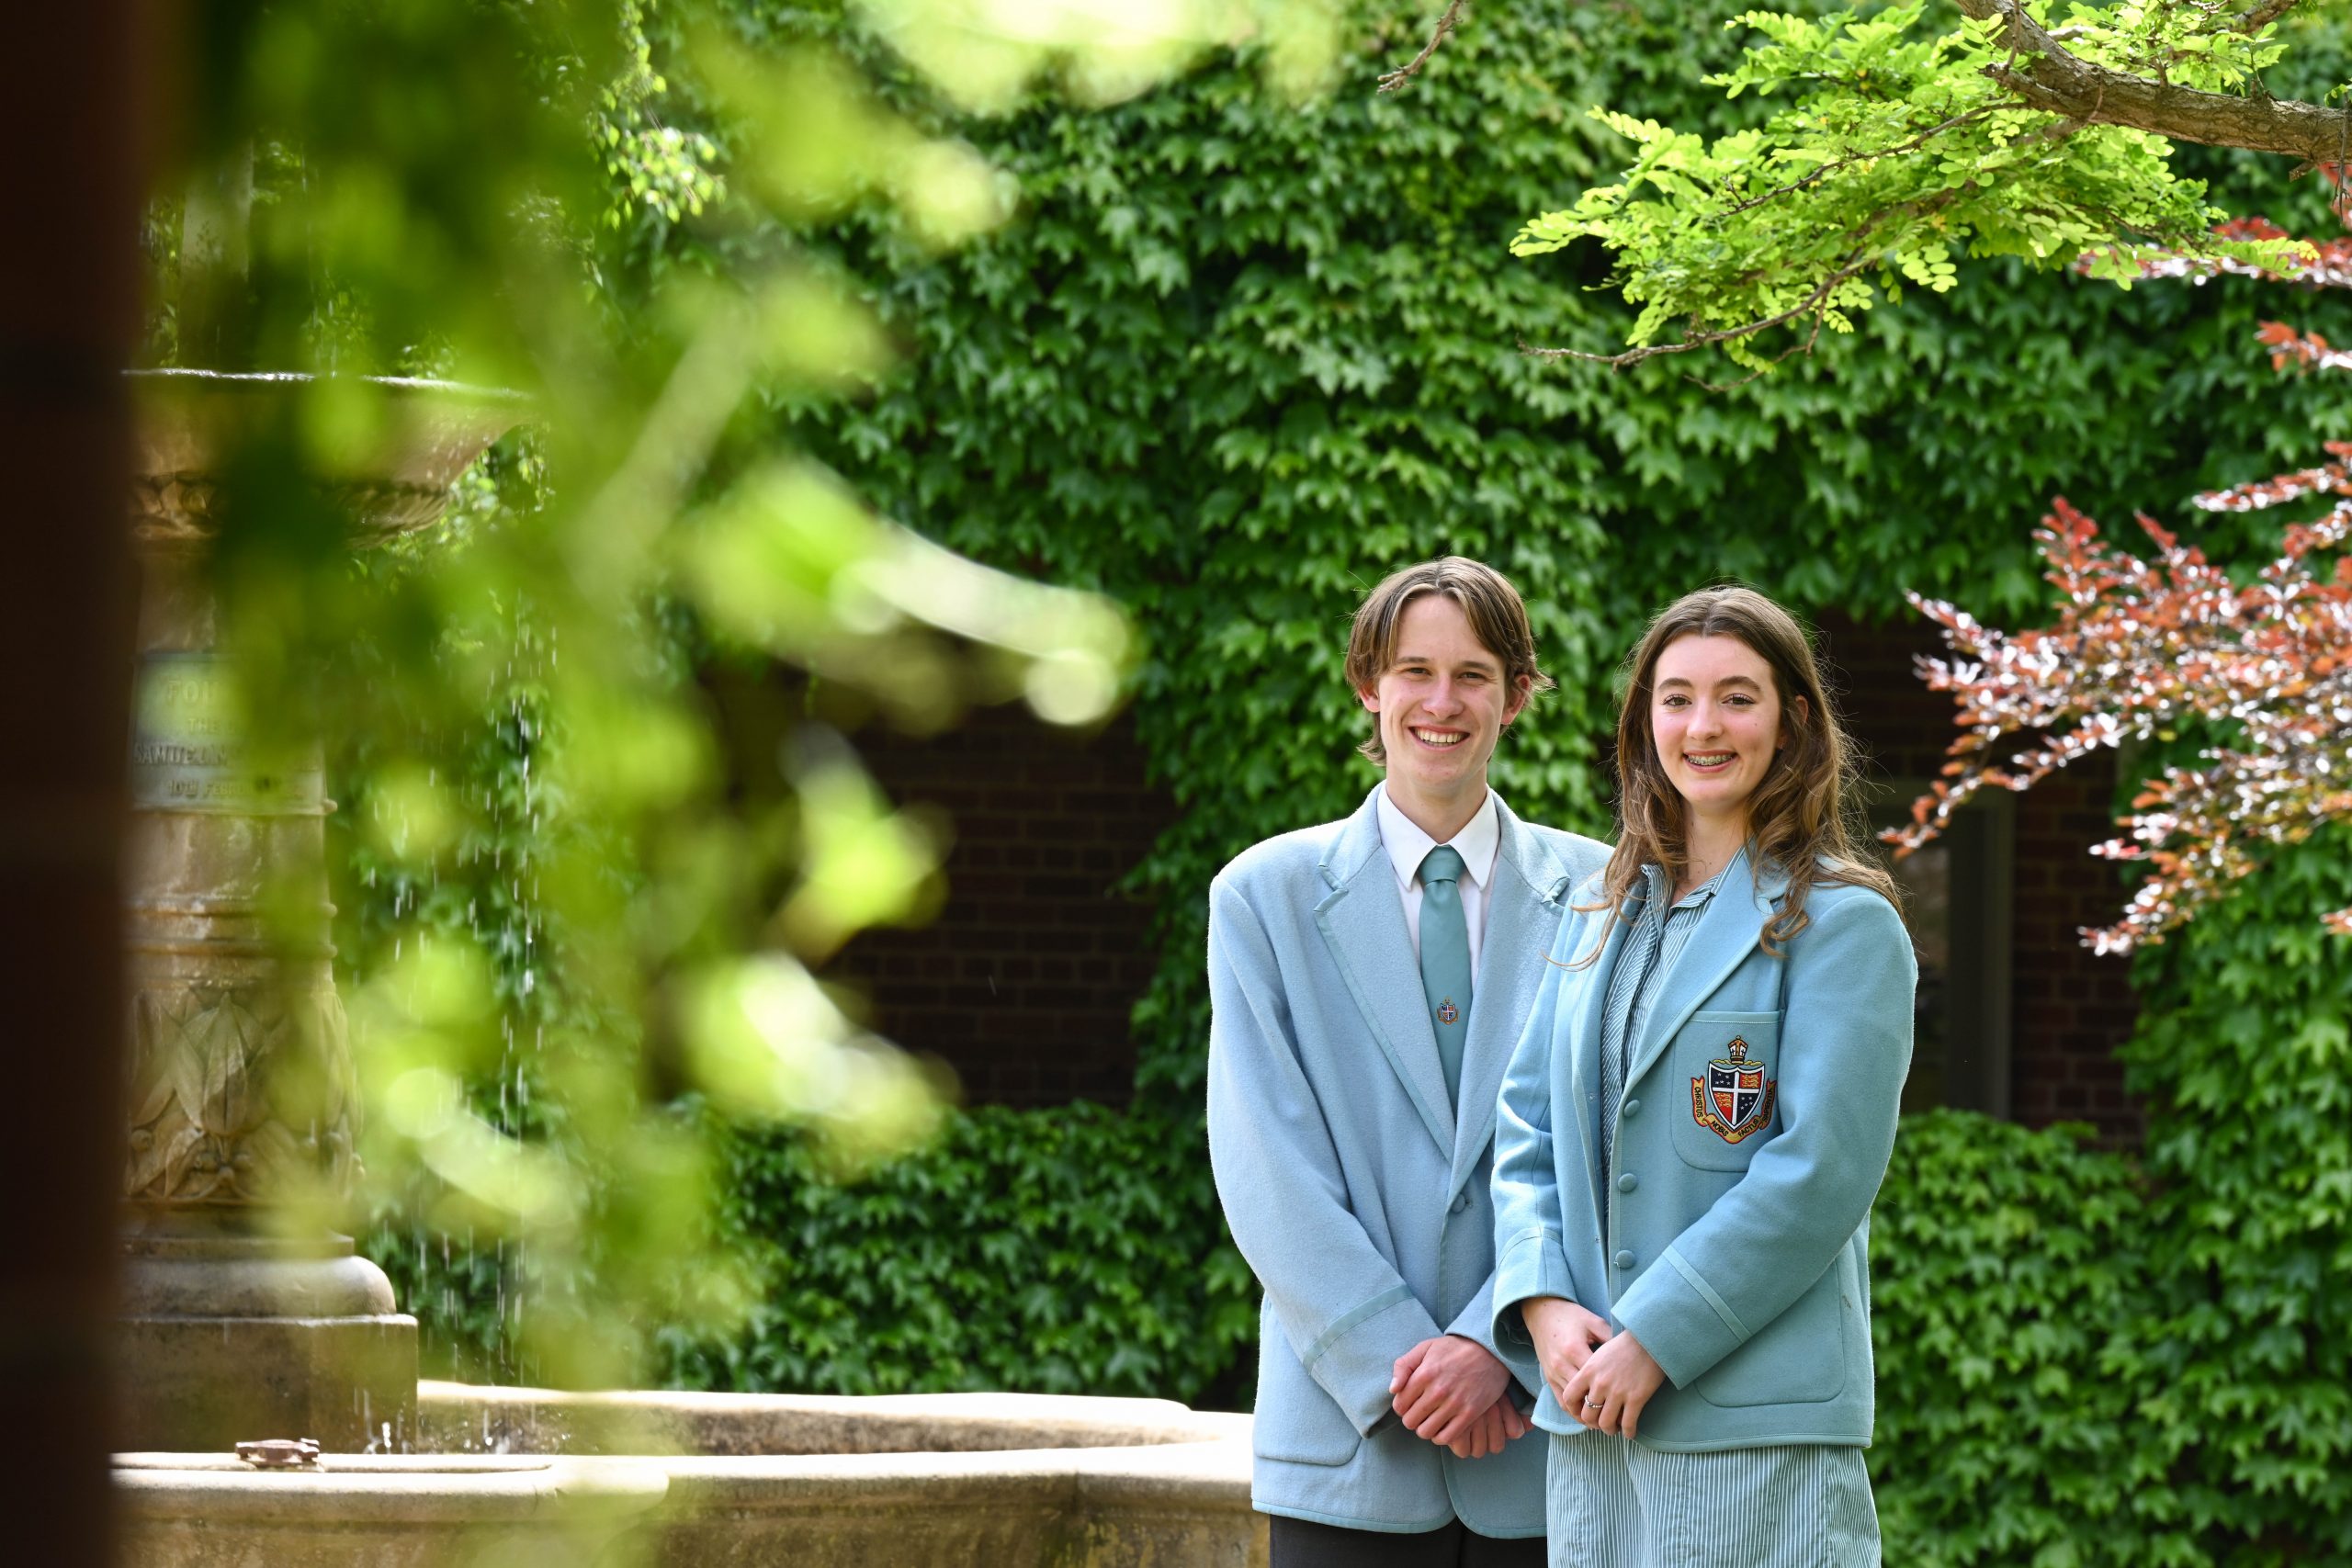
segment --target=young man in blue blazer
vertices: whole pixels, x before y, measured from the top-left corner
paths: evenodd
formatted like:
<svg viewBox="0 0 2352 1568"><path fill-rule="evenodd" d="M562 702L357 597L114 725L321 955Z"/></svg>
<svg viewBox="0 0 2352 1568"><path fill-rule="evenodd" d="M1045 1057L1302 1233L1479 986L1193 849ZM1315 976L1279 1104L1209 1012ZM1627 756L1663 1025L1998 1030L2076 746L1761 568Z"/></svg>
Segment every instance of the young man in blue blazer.
<svg viewBox="0 0 2352 1568"><path fill-rule="evenodd" d="M1483 564L1453 556L1396 572L1372 592L1354 618L1346 673L1374 725L1363 750L1385 775L1353 816L1255 845L1212 883L1207 960L1214 1010L1208 1080L1210 1155L1229 1228L1263 1286L1252 1501L1270 1517L1273 1568L1500 1567L1544 1562L1544 1451L1522 1414L1541 1388L1518 1382L1492 1341L1493 1229L1489 1179L1498 1087L1537 990L1569 889L1606 862L1605 845L1521 821L1487 786L1487 765L1500 734L1544 686L1522 602L1507 579Z"/></svg>

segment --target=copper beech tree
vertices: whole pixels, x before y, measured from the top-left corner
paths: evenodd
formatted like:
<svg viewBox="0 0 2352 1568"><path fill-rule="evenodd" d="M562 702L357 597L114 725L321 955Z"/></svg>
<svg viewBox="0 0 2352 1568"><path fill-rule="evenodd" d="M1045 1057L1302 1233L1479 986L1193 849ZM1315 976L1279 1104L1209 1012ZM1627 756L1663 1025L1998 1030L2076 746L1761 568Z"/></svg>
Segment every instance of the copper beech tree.
<svg viewBox="0 0 2352 1568"><path fill-rule="evenodd" d="M2084 932L2098 952L2120 952L2157 941L2259 865L2262 849L2299 842L2329 820L2352 820L2352 442L2330 441L2321 465L2194 497L2208 512L2241 512L2335 498L2317 519L2287 525L2280 556L2242 581L2143 513L2137 520L2155 548L2147 560L2102 537L2095 521L2059 498L2034 536L2063 604L2053 625L2009 634L1985 626L1950 603L1908 596L1939 626L1954 657L1918 660L1929 686L1954 694L1962 733L1931 794L1914 803L1911 823L1883 835L1903 854L1934 838L1968 797L1989 786L2019 791L2099 748L2189 731L2216 737L2192 767L2170 766L2144 784L2120 822L2126 834L2094 849L2103 857L2145 863L2149 873L2115 924ZM2267 321L2258 334L2280 371L2352 369L2352 354L2282 322ZM2312 245L2310 261L2289 276L2308 287L2352 288L2352 238ZM2201 277L2224 270L2276 278L2282 275L2234 259L2166 254L2142 262L2144 276ZM2278 240L2284 233L2260 219L2223 224L2230 239ZM2352 224L2352 175L2340 164L2321 170L2337 184L2336 211ZM2333 930L2352 936L2352 908L2324 917Z"/></svg>

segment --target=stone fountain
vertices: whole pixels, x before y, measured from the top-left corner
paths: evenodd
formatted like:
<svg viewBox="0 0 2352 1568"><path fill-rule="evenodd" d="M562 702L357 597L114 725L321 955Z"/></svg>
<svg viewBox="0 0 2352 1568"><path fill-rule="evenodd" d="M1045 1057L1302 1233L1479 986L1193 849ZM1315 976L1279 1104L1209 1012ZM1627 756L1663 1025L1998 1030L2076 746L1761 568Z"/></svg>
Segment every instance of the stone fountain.
<svg viewBox="0 0 2352 1568"><path fill-rule="evenodd" d="M310 378L162 370L134 373L140 423L130 521L141 572L127 865L130 1114L124 1185L125 1314L118 1341L119 1385L130 1393L118 1429L139 1450L225 1450L239 1438L300 1435L340 1452L401 1444L413 1418L417 1327L396 1309L389 1280L342 1235L293 1229L275 1201L294 1190L346 1196L354 1178L357 1110L344 1013L333 979L323 837L327 802L315 740L290 754L259 755L236 720L207 557L228 498L223 468L244 444L289 428ZM375 380L385 428L322 482L361 547L430 525L444 512L454 479L525 412L517 395L421 380Z"/></svg>
<svg viewBox="0 0 2352 1568"><path fill-rule="evenodd" d="M990 1394L845 1398L626 1392L580 1393L417 1382L415 1319L398 1313L387 1278L343 1236L303 1225L281 1194L348 1192L359 1111L329 935L319 748L267 757L252 749L225 703L222 626L205 566L224 504L223 461L248 438L288 428L303 378L159 371L137 375L142 425L130 518L141 567L128 886L131 1105L124 1185L127 1302L118 1337L118 1385L126 1391L115 1475L127 1568L243 1568L252 1563L415 1568L516 1561L720 1568L788 1562L808 1568L1018 1564L1058 1568L1251 1568L1266 1561L1263 1518L1249 1510L1250 1420L1162 1401ZM526 411L514 395L432 382L381 380L382 436L319 480L360 547L424 526L440 516L454 479Z"/></svg>

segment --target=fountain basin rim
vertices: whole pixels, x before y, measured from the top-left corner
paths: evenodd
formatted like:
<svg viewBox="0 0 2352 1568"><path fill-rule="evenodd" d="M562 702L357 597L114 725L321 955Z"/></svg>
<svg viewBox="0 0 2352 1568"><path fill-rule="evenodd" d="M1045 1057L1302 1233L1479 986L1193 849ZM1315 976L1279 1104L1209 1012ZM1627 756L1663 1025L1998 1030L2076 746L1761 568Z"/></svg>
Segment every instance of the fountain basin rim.
<svg viewBox="0 0 2352 1568"><path fill-rule="evenodd" d="M117 1471L150 1471L177 1474L211 1474L299 1476L507 1474L544 1472L564 1456L482 1454L357 1454L322 1452L310 1466L254 1466L233 1453L156 1450L111 1454L111 1467Z"/></svg>
<svg viewBox="0 0 2352 1568"><path fill-rule="evenodd" d="M775 1456L675 1457L656 1460L670 1479L664 1512L674 1516L993 1507L1052 1501L1062 1506L1098 1507L1111 1502L1215 1508L1249 1506L1251 1465L1245 1418L1242 1437L1191 1443L1113 1448Z"/></svg>
<svg viewBox="0 0 2352 1568"><path fill-rule="evenodd" d="M131 513L133 535L143 546L175 550L203 546L220 531L221 508L232 502L221 487L232 456L269 433L294 437L302 449L302 478L348 514L352 544L362 547L428 526L446 511L452 484L501 434L536 416L537 400L514 389L417 378L322 377L299 372L221 372L194 367L123 371L136 410ZM317 389L351 388L374 404L368 417L347 429L335 423L311 429L299 404Z"/></svg>
<svg viewBox="0 0 2352 1568"><path fill-rule="evenodd" d="M198 367L167 367L124 369L120 374L132 385L173 389L184 388L266 393L319 385L355 384L401 393L412 393L458 401L473 401L527 410L537 402L531 394L514 389L427 378L366 375L345 376L290 371L229 372Z"/></svg>
<svg viewBox="0 0 2352 1568"><path fill-rule="evenodd" d="M424 1445L441 1451L660 1453L761 1459L923 1453L1069 1452L1196 1444L1247 1436L1250 1416L1196 1411L1172 1400L996 1393L911 1393L860 1396L641 1390L577 1392L424 1381L418 1385L419 1415Z"/></svg>
<svg viewBox="0 0 2352 1568"><path fill-rule="evenodd" d="M1111 1507L1158 1513L1220 1512L1249 1508L1251 1465L1247 1441L1229 1439L1144 1448L743 1457L385 1456L324 1455L319 1469L258 1470L228 1454L144 1453L114 1456L114 1493L128 1518L288 1525L395 1521L424 1527L616 1517L651 1511L670 1519L1043 1508L1081 1514Z"/></svg>
<svg viewBox="0 0 2352 1568"><path fill-rule="evenodd" d="M635 1459L554 1457L496 1468L451 1461L463 1456L379 1456L364 1470L356 1462L368 1456L322 1456L344 1461L310 1470L261 1471L228 1455L151 1453L117 1455L111 1485L116 1505L127 1521L203 1521L208 1529L242 1522L279 1527L390 1523L424 1529L622 1520L657 1507L668 1491L668 1476L658 1463Z"/></svg>

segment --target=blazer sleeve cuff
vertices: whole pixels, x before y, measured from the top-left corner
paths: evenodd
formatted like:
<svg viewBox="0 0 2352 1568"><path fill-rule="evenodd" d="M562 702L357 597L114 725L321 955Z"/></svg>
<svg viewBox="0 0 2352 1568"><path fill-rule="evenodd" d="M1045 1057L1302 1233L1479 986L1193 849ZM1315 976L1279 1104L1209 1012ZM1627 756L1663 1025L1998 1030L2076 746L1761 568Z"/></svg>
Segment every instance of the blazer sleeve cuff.
<svg viewBox="0 0 2352 1568"><path fill-rule="evenodd" d="M1670 1247L1636 1280L1615 1305L1614 1317L1657 1361L1677 1389L1686 1387L1745 1342L1752 1333L1727 1303L1677 1251Z"/></svg>
<svg viewBox="0 0 2352 1568"><path fill-rule="evenodd" d="M1544 1387L1542 1371L1521 1311L1522 1303L1540 1296L1576 1300L1565 1252L1556 1235L1542 1228L1530 1228L1508 1239L1499 1253L1492 1296L1491 1348L1529 1391L1539 1392Z"/></svg>
<svg viewBox="0 0 2352 1568"><path fill-rule="evenodd" d="M1344 1411L1360 1435L1368 1437L1395 1418L1390 1387L1396 1359L1416 1345L1438 1337L1442 1331L1416 1297L1401 1284L1371 1298L1333 1321L1301 1359L1305 1369Z"/></svg>
<svg viewBox="0 0 2352 1568"><path fill-rule="evenodd" d="M1443 1332L1447 1335L1464 1338L1503 1359L1502 1354L1494 1340L1495 1316L1492 1304L1493 1282L1491 1278L1464 1306L1453 1321L1444 1325Z"/></svg>

